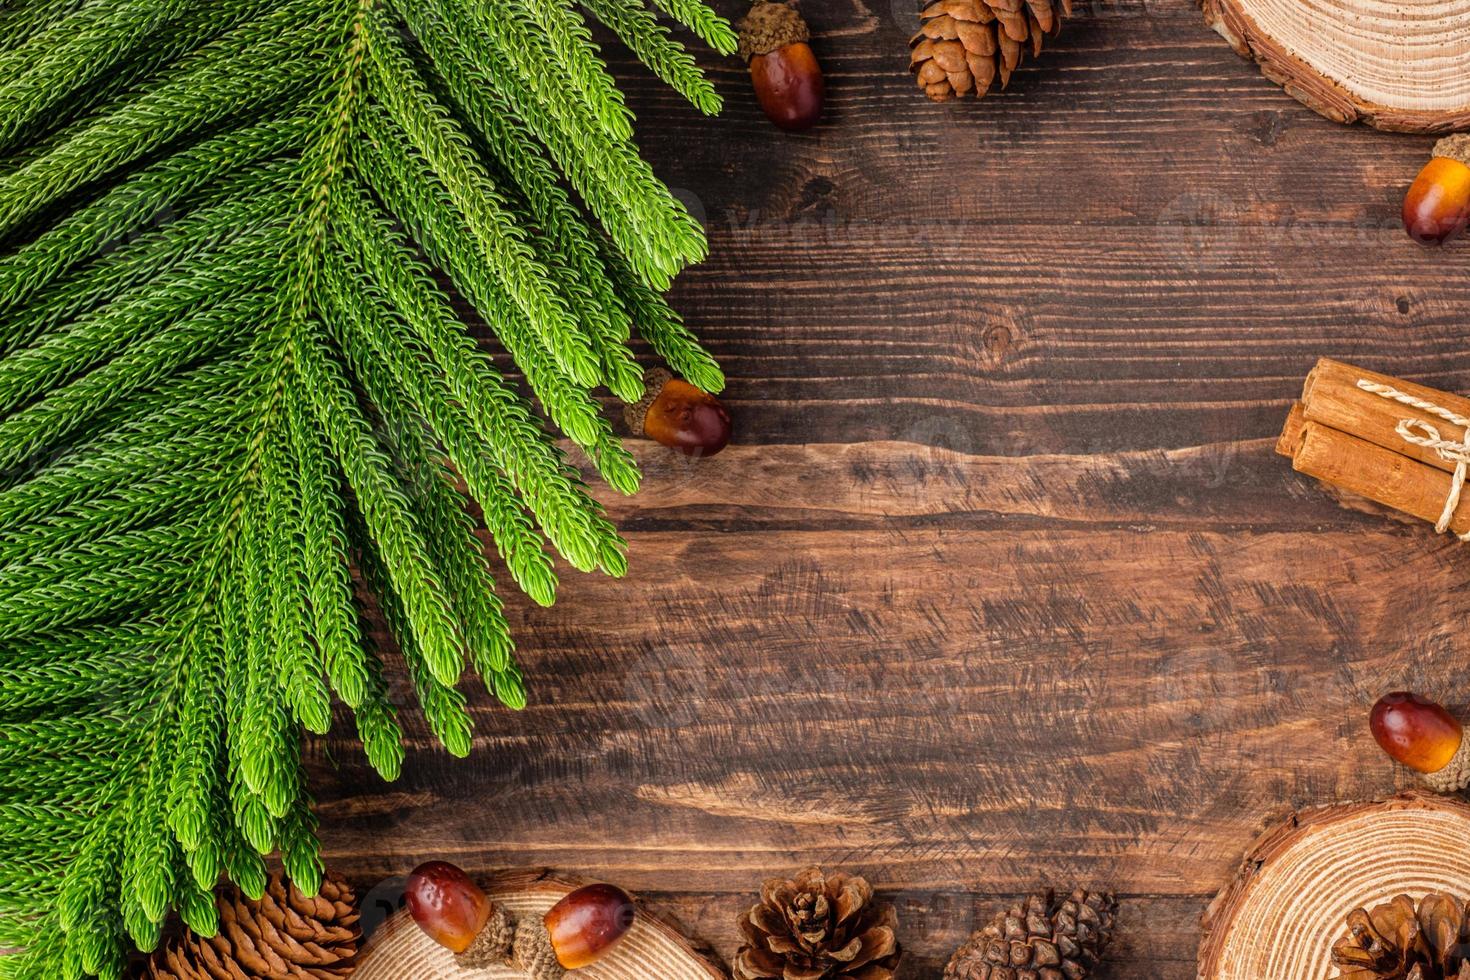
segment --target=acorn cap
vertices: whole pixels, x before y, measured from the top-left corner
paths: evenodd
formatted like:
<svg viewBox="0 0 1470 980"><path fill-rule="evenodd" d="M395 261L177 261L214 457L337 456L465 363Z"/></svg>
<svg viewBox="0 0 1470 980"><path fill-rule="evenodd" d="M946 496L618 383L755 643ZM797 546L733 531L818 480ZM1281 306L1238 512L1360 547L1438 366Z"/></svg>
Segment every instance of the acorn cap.
<svg viewBox="0 0 1470 980"><path fill-rule="evenodd" d="M569 972L560 964L550 936L542 922L530 916L521 920L516 929L513 957L514 963L531 980L562 980Z"/></svg>
<svg viewBox="0 0 1470 980"><path fill-rule="evenodd" d="M1448 794L1458 792L1470 785L1470 738L1462 738L1460 745L1448 763L1441 769L1431 773L1418 773L1420 780L1437 792Z"/></svg>
<svg viewBox="0 0 1470 980"><path fill-rule="evenodd" d="M664 388L673 378L672 373L662 368L649 368L644 375L645 393L637 402L626 405L624 409L624 419L627 426L634 436L640 437L644 436L644 422L649 410Z"/></svg>
<svg viewBox="0 0 1470 980"><path fill-rule="evenodd" d="M497 966L515 967L530 980L563 980L568 971L559 963L548 931L537 917L529 916L517 921L496 904L490 918L469 948L455 957L456 963L470 970L482 971Z"/></svg>
<svg viewBox="0 0 1470 980"><path fill-rule="evenodd" d="M757 0L746 16L738 25L739 35L739 54L747 62L757 56L768 54L790 44L808 42L810 38L809 28L796 9L786 3L769 0Z"/></svg>
<svg viewBox="0 0 1470 980"><path fill-rule="evenodd" d="M1450 158L1470 167L1470 133L1461 133L1444 138L1438 141L1432 151L1432 156Z"/></svg>
<svg viewBox="0 0 1470 980"><path fill-rule="evenodd" d="M511 962L511 953L517 925L500 905L492 904L491 916L473 942L465 951L456 955L456 961L471 969L483 969L493 966L506 965Z"/></svg>

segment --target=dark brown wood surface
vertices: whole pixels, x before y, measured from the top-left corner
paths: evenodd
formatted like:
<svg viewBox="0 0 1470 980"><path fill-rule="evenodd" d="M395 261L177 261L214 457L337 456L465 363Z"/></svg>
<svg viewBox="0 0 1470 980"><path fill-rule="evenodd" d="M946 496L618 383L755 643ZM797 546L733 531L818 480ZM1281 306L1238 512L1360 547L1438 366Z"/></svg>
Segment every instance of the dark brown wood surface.
<svg viewBox="0 0 1470 980"><path fill-rule="evenodd" d="M738 942L735 921L763 878L818 862L864 873L900 906L909 978L936 977L947 953L1004 900L1045 882L1115 888L1125 909L1111 978L1191 978L1201 909L1230 878L1264 819L1282 807L1380 796L1406 784L1367 737L1366 709L1384 691L1408 686L1466 704L1469 550L1427 529L1337 503L1270 451L1288 404L1322 354L1446 389L1470 391L1470 246L1423 251L1398 227L1398 203L1432 141L1333 125L1292 101L1208 30L1190 0L1134 0L1087 7L1005 93L974 103L928 105L905 73L910 0L806 0L831 93L828 120L814 135L782 136L762 119L738 64L704 57L729 104L722 118L705 120L615 52L651 161L708 223L712 257L679 280L673 299L728 369L738 445L697 466L645 446L646 487L636 500L606 499L630 541L632 573L622 582L568 572L554 609L508 598L534 703L516 715L475 694L475 755L461 762L434 748L415 713L404 777L384 786L364 766L348 725L308 748L328 863L390 896L393 876L432 856L480 870L538 864L619 881L728 957Z"/></svg>

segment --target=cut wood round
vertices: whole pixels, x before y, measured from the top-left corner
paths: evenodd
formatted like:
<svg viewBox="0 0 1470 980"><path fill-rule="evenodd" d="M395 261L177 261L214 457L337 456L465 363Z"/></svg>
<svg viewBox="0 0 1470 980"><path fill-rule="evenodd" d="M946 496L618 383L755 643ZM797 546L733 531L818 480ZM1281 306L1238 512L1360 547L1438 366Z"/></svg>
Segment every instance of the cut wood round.
<svg viewBox="0 0 1470 980"><path fill-rule="evenodd" d="M728 975L703 955L678 930L642 911L621 943L601 961L576 971L574 976L591 980L728 980ZM525 975L509 968L467 969L458 965L453 954L424 935L404 909L388 920L368 941L353 975L354 980L523 980ZM563 896L584 882L543 872L516 872L498 876L485 883L488 895L515 916L542 915Z"/></svg>
<svg viewBox="0 0 1470 980"><path fill-rule="evenodd" d="M1364 121L1386 130L1433 133L1470 128L1470 17L1462 0L1202 0L1208 21L1243 56L1259 61L1264 73L1300 101L1326 117L1342 122Z"/></svg>
<svg viewBox="0 0 1470 980"><path fill-rule="evenodd" d="M1417 898L1434 890L1470 900L1470 806L1462 799L1412 792L1385 801L1330 806L1299 811L1270 827L1247 856L1235 880L1218 895L1204 915L1198 974L1202 980L1314 980L1338 975L1330 960L1331 944L1346 933L1345 918L1354 909L1381 904L1402 893Z"/></svg>

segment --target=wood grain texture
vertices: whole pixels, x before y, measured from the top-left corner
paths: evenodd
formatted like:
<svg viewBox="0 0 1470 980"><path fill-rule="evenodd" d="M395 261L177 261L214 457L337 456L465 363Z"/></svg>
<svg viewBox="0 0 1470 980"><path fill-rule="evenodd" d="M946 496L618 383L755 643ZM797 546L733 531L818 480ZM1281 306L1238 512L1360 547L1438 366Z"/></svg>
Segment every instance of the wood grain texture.
<svg viewBox="0 0 1470 980"><path fill-rule="evenodd" d="M1292 0L1202 0L1209 22L1242 55L1260 62L1263 73L1308 107L1335 121L1349 123L1361 120L1383 129L1410 132L1448 132L1470 127L1470 22L1460 0L1414 0L1389 4L1360 0L1327 0L1309 5Z"/></svg>
<svg viewBox="0 0 1470 980"><path fill-rule="evenodd" d="M1199 912L1232 875L1265 816L1283 807L1380 797L1411 781L1388 765L1365 731L1369 706L1385 690L1410 687L1466 707L1469 551L1421 526L1341 507L1271 450L1306 373L1322 354L1445 390L1469 391L1470 247L1423 251L1402 234L1397 208L1431 141L1333 125L1299 106L1218 41L1191 0L1084 5L1055 45L984 102L932 107L913 87L904 58L918 3L806 0L830 89L830 118L810 136L782 136L765 121L739 65L703 56L729 105L721 119L703 119L610 48L655 167L707 222L712 257L680 279L672 298L728 369L737 445L699 465L640 443L646 489L632 501L601 492L630 542L632 571L622 583L568 571L552 610L507 596L533 705L513 715L467 684L477 725L476 753L462 763L433 748L418 714L405 712L412 743L403 778L386 787L363 765L349 722L307 746L329 864L382 893L423 858L448 857L476 870L545 865L619 882L728 956L761 879L819 861L866 874L900 909L909 980L934 977L951 950L1003 903L1044 882L1116 888L1124 902L1112 978L1175 980L1194 976Z"/></svg>
<svg viewBox="0 0 1470 980"><path fill-rule="evenodd" d="M1235 880L1217 897L1207 912L1199 957L1199 980L1258 980L1263 977L1329 977L1337 974L1331 958L1333 943L1347 935L1346 919L1353 910L1375 908L1404 893L1417 900L1434 891L1459 897L1470 894L1470 808L1460 799L1410 792L1386 801L1342 804L1299 811L1268 829L1246 858Z"/></svg>

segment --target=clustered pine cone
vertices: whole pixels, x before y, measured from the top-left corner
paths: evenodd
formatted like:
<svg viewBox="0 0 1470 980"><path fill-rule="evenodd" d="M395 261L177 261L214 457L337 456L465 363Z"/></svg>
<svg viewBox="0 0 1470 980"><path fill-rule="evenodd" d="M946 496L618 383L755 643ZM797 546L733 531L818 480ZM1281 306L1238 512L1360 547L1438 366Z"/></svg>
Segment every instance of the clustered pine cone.
<svg viewBox="0 0 1470 980"><path fill-rule="evenodd" d="M325 879L316 898L307 898L278 872L271 876L265 893L259 901L249 899L235 885L224 886L215 893L221 928L214 938L201 937L188 930L156 950L143 971L143 980L343 980L353 972L360 937L359 916L352 888L339 879Z"/></svg>
<svg viewBox="0 0 1470 980"><path fill-rule="evenodd" d="M1040 54L1043 36L1057 34L1063 18L1072 12L1071 0L1060 0L1060 11L1052 0L932 0L921 14L921 28L911 41L911 71L917 75L918 83L931 100L941 102L973 92L977 98L986 95L997 78L1004 89L1029 46L1034 57Z"/></svg>
<svg viewBox="0 0 1470 980"><path fill-rule="evenodd" d="M864 878L840 873L825 875L820 868L811 867L792 880L769 879L763 887L760 900L740 922L746 943L738 952L734 964L734 980L891 980L902 955L896 938L897 916L890 905L874 905L872 888Z"/></svg>
<svg viewBox="0 0 1470 980"><path fill-rule="evenodd" d="M1079 889L1059 902L1050 890L1029 896L1024 903L999 914L954 954L944 973L944 980L1083 980L1093 974L1112 935L1118 902L1111 894L1092 893Z"/></svg>
<svg viewBox="0 0 1470 980"><path fill-rule="evenodd" d="M1387 903L1368 909L1357 909L1347 917L1348 935L1333 944L1332 962L1340 971L1340 980L1470 980L1470 923L1467 919L1467 906L1448 894L1434 892L1415 903L1408 895L1399 895Z"/></svg>

